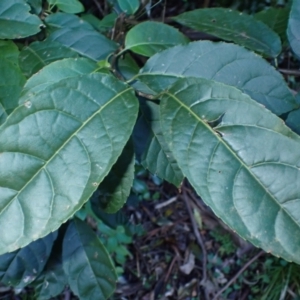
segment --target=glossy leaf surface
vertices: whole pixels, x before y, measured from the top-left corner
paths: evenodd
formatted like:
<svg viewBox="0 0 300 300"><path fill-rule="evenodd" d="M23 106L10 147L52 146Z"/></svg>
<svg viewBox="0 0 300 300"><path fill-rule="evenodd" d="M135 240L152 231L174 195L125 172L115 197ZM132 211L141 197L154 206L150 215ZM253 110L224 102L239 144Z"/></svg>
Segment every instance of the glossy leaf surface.
<svg viewBox="0 0 300 300"><path fill-rule="evenodd" d="M134 177L134 170L135 158L133 145L131 140L129 140L122 152L122 153L108 174L101 183L98 189L99 193L99 204L103 211L107 213L115 213L124 206L128 197L129 196Z"/></svg>
<svg viewBox="0 0 300 300"><path fill-rule="evenodd" d="M95 299L106 299L111 295L115 288L117 279L113 264L109 255L97 236L90 228L87 224L75 218L70 224L67 230L63 245L63 267L68 279L71 290L82 300Z"/></svg>
<svg viewBox="0 0 300 300"><path fill-rule="evenodd" d="M19 60L20 66L25 76L29 77L36 73L45 66L55 61L60 60L64 58L74 57L78 57L78 53L68 48L57 42L47 40L40 42L33 42L28 46L23 48L20 54Z"/></svg>
<svg viewBox="0 0 300 300"><path fill-rule="evenodd" d="M263 23L246 14L241 13L230 9L218 8L209 8L207 9L199 9L184 13L172 19L181 24L199 31L211 34L224 40L231 41L255 51L271 57L276 57L281 51L281 44L279 36L267 26Z"/></svg>
<svg viewBox="0 0 300 300"><path fill-rule="evenodd" d="M28 285L35 280L38 275L42 272L47 262L47 260L50 255L52 249L53 243L57 236L57 233L51 233L45 237L34 242L23 248L18 250L11 253L7 253L0 256L0 282L8 286L13 286L21 289Z"/></svg>
<svg viewBox="0 0 300 300"><path fill-rule="evenodd" d="M161 119L164 135L182 171L202 198L224 222L255 245L287 260L300 263L300 212L299 208L300 196L300 155L298 150L300 146L300 137L292 132L279 118L236 89L216 82L193 78L178 80L165 94L162 98L161 109Z"/></svg>
<svg viewBox="0 0 300 300"><path fill-rule="evenodd" d="M21 104L28 100L32 97L39 92L44 90L49 86L64 79L72 77L76 77L82 75L91 74L97 67L96 63L86 58L70 58L54 62L48 65L41 70L30 78L28 80L24 86L19 103Z"/></svg>
<svg viewBox="0 0 300 300"><path fill-rule="evenodd" d="M48 0L48 3L51 5L56 5L58 9L62 11L67 13L74 14L79 13L84 11L84 7L80 1L76 0Z"/></svg>
<svg viewBox="0 0 300 300"><path fill-rule="evenodd" d="M300 29L299 31L300 25L300 2L296 0L293 0L288 23L288 28L287 33L289 42L291 47L293 51L297 56L300 60Z"/></svg>
<svg viewBox="0 0 300 300"><path fill-rule="evenodd" d="M0 3L0 39L17 39L22 38L33 35L39 32L43 24L38 17L29 13L30 7L25 0L11 0L7 1L3 0Z"/></svg>
<svg viewBox="0 0 300 300"><path fill-rule="evenodd" d="M161 92L178 79L182 77L197 77L209 79L224 83L228 85L236 87L275 113L279 115L292 110L298 106L293 97L281 74L278 72L263 59L257 55L241 47L232 44L224 43L214 43L207 41L200 41L181 46L174 47L157 54L149 59L140 73L139 79L156 93Z"/></svg>
<svg viewBox="0 0 300 300"><path fill-rule="evenodd" d="M158 52L171 47L181 44L185 44L189 42L188 38L186 37L176 29L163 23L147 21L148 22L143 22L133 27L127 34L125 40L125 48L134 52L148 57L153 55Z"/></svg>
<svg viewBox="0 0 300 300"><path fill-rule="evenodd" d="M9 119L0 129L0 170L0 226L1 230L0 253L5 253L26 245L33 240L41 237L56 229L79 209L90 197L99 184L107 174L121 153L131 133L137 114L138 104L131 88L112 77L99 74L68 78L50 86L30 99L16 109Z"/></svg>
<svg viewBox="0 0 300 300"><path fill-rule="evenodd" d="M159 105L148 101L141 100L141 115L137 123L135 131L135 138L136 144L142 165L152 173L178 187L181 183L183 179L183 175L175 159L166 142L161 129L159 110Z"/></svg>

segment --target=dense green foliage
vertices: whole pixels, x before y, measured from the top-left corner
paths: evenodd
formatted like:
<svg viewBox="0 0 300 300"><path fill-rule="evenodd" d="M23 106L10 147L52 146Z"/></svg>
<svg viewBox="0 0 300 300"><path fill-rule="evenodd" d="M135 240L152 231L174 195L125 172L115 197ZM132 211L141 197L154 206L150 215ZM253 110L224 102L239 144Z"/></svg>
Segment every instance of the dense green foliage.
<svg viewBox="0 0 300 300"><path fill-rule="evenodd" d="M176 28L161 22L147 21L132 25L131 20L145 9L139 1L118 0L110 2L112 13L101 20L85 11L84 2L77 0L0 0L0 233L0 282L20 288L30 285L35 287L37 299L49 299L61 293L66 283L80 299L106 299L114 292L117 276L109 254L94 231L74 214L86 203L95 218L109 224L107 213L116 213L127 201L134 178L135 161L161 178L179 187L186 177L198 194L224 222L245 239L273 254L300 264L300 178L299 95L295 96L280 73L271 64L289 43L295 59L300 58L300 2L295 0L284 8L273 8L254 16L223 8L209 8L190 11L171 18L171 25L183 26L212 35L223 41L192 41Z"/></svg>

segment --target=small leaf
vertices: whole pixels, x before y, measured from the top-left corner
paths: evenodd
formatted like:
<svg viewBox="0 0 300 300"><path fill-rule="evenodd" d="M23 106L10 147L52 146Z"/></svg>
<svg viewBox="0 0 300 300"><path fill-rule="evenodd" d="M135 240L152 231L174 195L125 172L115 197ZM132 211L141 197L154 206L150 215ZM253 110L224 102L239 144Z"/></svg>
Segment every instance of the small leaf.
<svg viewBox="0 0 300 300"><path fill-rule="evenodd" d="M133 15L138 9L140 5L139 0L117 0L119 6L122 10L124 12L128 15Z"/></svg>
<svg viewBox="0 0 300 300"><path fill-rule="evenodd" d="M76 14L84 11L84 7L79 0L48 0L48 3L51 5L55 5L59 8L58 9L67 13L74 14Z"/></svg>
<svg viewBox="0 0 300 300"><path fill-rule="evenodd" d="M294 0L292 4L292 7L290 13L288 24L287 34L290 45L293 51L300 60L300 29L299 31L300 25L300 2L296 0Z"/></svg>
<svg viewBox="0 0 300 300"><path fill-rule="evenodd" d="M140 160L144 168L148 169L153 174L155 174L159 177L173 184L178 187L181 183L183 179L183 175L173 155L168 146L162 133L159 112L159 105L148 101L147 102L141 99L141 115L136 125L135 132L135 141L136 145L139 149Z"/></svg>
<svg viewBox="0 0 300 300"><path fill-rule="evenodd" d="M125 49L130 50L134 52L148 57L153 55L158 52L163 50L174 46L180 44L185 44L189 42L188 38L186 37L176 29L163 23L147 21L134 26L127 34L125 40Z"/></svg>
<svg viewBox="0 0 300 300"><path fill-rule="evenodd" d="M31 7L23 0L11 0L7 1L3 0L0 3L0 39L17 39L22 38L33 35L39 32L43 24L38 17L29 13Z"/></svg>
<svg viewBox="0 0 300 300"><path fill-rule="evenodd" d="M240 13L231 9L219 8L209 8L207 9L199 9L184 13L172 19L181 24L196 30L211 34L224 40L231 41L255 51L271 57L277 57L281 51L281 44L279 36L267 26L263 23L246 14Z"/></svg>
<svg viewBox="0 0 300 300"><path fill-rule="evenodd" d="M166 91L161 101L161 119L164 135L182 171L202 198L220 218L243 237L264 250L289 261L300 263L300 212L299 208L300 196L300 156L297 150L300 146L300 137L283 124L282 120L277 117L237 89L212 81L194 78L180 79Z"/></svg>
<svg viewBox="0 0 300 300"><path fill-rule="evenodd" d="M22 70L26 77L29 77L36 73L45 66L55 61L60 60L64 58L74 57L78 57L77 52L73 51L69 48L65 47L60 43L47 40L40 42L33 42L28 46L23 48L20 54L19 59L20 66Z"/></svg>
<svg viewBox="0 0 300 300"><path fill-rule="evenodd" d="M21 249L11 253L7 253L0 256L0 282L8 286L13 286L17 288L22 289L28 285L35 280L37 276L41 273L45 266L52 249L53 243L57 236L57 233L51 233L43 238L33 242L27 246Z"/></svg>
<svg viewBox="0 0 300 300"><path fill-rule="evenodd" d="M78 219L74 219L69 226L66 233L63 245L63 267L68 279L71 290L82 300L99 299L107 299L113 292L116 286L117 276L115 272L113 264L107 251L93 231L83 222Z"/></svg>
<svg viewBox="0 0 300 300"><path fill-rule="evenodd" d="M80 75L91 74L97 67L96 63L86 58L71 58L53 62L48 65L41 70L36 74L29 78L24 87L22 93L21 97L19 100L19 104L22 104L27 101L31 101L29 99L39 92L45 90L49 86L66 78L75 77Z"/></svg>
<svg viewBox="0 0 300 300"><path fill-rule="evenodd" d="M98 74L91 74L67 78L51 85L17 108L0 128L0 204L0 226L1 230L0 253L5 253L26 245L33 240L46 235L57 228L70 217L87 201L114 164L121 153L132 131L138 111L138 103L131 88L111 76Z"/></svg>
<svg viewBox="0 0 300 300"><path fill-rule="evenodd" d="M93 28L100 32L105 33L109 30L113 28L115 24L115 22L118 16L115 12L112 12L104 17L104 18L100 20L92 14L86 14L81 16L81 19L87 22L93 26Z"/></svg>
<svg viewBox="0 0 300 300"><path fill-rule="evenodd" d="M287 7L283 8L277 8L271 7L267 9L262 11L254 15L255 19L256 19L266 24L280 36L282 43L284 43L287 41L287 37L286 33L289 15L290 10Z"/></svg>
<svg viewBox="0 0 300 300"><path fill-rule="evenodd" d="M177 46L157 54L149 59L145 65L141 70L138 79L152 89L154 94L161 92L173 83L179 78L186 77L197 77L209 79L224 83L228 85L236 87L278 115L288 112L298 107L296 102L281 74L275 70L272 66L259 56L243 48L233 44L225 43L215 43L208 41L200 41L198 42L193 42L187 45Z"/></svg>
<svg viewBox="0 0 300 300"><path fill-rule="evenodd" d="M130 193L130 192L134 177L134 167L135 159L133 145L131 140L129 140L126 145L117 161L113 166L108 174L101 183L98 189L99 191L99 204L103 211L107 213L114 213L123 207Z"/></svg>

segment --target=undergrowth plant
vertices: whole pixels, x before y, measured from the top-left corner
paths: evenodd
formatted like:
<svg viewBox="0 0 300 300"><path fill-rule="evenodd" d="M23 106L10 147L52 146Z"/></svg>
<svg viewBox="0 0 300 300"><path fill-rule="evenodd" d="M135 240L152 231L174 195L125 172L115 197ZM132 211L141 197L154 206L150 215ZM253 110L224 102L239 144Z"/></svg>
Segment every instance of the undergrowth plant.
<svg viewBox="0 0 300 300"><path fill-rule="evenodd" d="M117 212L127 200L134 178L135 160L158 177L179 187L185 177L198 194L227 225L254 245L286 260L300 263L300 181L299 94L290 90L282 75L276 69L277 56L290 47L294 61L300 58L300 2L295 0L284 8L273 8L254 16L223 8L196 9L170 18L170 25L155 21L133 22L135 16L151 12L149 5L136 0L121 0L109 1L113 12L100 20L88 12L79 0L0 0L0 231L0 281L21 290L28 285L35 286L37 299L48 299L60 294L67 284L80 299L107 299L116 287L117 276L109 254L97 235L99 228L94 229L74 215L87 201L100 220L109 214ZM175 27L188 28L215 36L221 42L192 41Z"/></svg>

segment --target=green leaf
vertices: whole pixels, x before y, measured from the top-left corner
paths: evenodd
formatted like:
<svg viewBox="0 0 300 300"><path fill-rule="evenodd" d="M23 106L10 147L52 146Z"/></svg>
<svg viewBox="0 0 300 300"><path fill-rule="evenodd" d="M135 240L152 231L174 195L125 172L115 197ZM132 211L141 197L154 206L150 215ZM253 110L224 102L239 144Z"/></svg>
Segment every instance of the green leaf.
<svg viewBox="0 0 300 300"><path fill-rule="evenodd" d="M136 146L139 150L140 160L144 168L148 169L152 173L178 187L181 183L183 179L183 175L177 164L177 163L164 138L161 128L159 112L159 105L152 102L141 99L141 116L136 124L135 133L135 138Z"/></svg>
<svg viewBox="0 0 300 300"><path fill-rule="evenodd" d="M117 225L123 225L128 224L128 219L127 217L122 210L120 210L115 213L107 213L102 209L100 201L100 194L99 190L97 190L90 199L91 200L87 203L89 204L92 211L93 216L99 223L99 220L108 226L114 229L115 229L119 226Z"/></svg>
<svg viewBox="0 0 300 300"><path fill-rule="evenodd" d="M51 85L17 108L0 128L0 170L0 226L1 230L0 253L5 253L26 245L32 241L47 234L56 229L76 212L90 197L116 161L130 136L137 115L138 103L131 88L111 76L98 74L92 74L75 77L67 78Z"/></svg>
<svg viewBox="0 0 300 300"><path fill-rule="evenodd" d="M5 121L7 116L18 106L18 100L23 86L26 80L21 71L18 65L11 61L11 58L7 57L4 52L5 57L0 56L0 72L1 76L0 87L0 125Z"/></svg>
<svg viewBox="0 0 300 300"><path fill-rule="evenodd" d="M294 0L291 9L288 24L287 34L290 45L293 51L300 60L300 29L299 31L300 25L300 5L299 1L295 0Z"/></svg>
<svg viewBox="0 0 300 300"><path fill-rule="evenodd" d="M81 75L90 74L97 68L97 64L94 62L86 58L70 58L54 62L48 65L41 70L36 74L29 78L24 87L22 93L21 97L19 100L19 104L22 104L27 101L32 97L39 92L44 90L49 86L64 79Z"/></svg>
<svg viewBox="0 0 300 300"><path fill-rule="evenodd" d="M185 44L189 42L188 38L186 37L176 29L163 23L147 21L134 26L127 34L125 40L125 49L130 50L134 52L148 57L153 55L158 52L163 50L174 46L180 44Z"/></svg>
<svg viewBox="0 0 300 300"><path fill-rule="evenodd" d="M101 183L98 190L99 190L100 197L99 198L100 202L99 204L103 211L107 213L114 213L123 207L130 193L130 192L134 177L134 168L135 158L134 153L133 144L131 140L129 140L126 145L117 161L112 168L108 174Z"/></svg>
<svg viewBox="0 0 300 300"><path fill-rule="evenodd" d="M29 5L33 8L35 14L40 14L42 10L42 0L26 0Z"/></svg>
<svg viewBox="0 0 300 300"><path fill-rule="evenodd" d="M26 77L29 77L36 73L45 66L55 61L60 60L64 58L74 57L78 57L78 53L70 49L57 42L47 40L40 42L33 42L28 46L23 48L20 54L19 60L20 66L22 70Z"/></svg>
<svg viewBox="0 0 300 300"><path fill-rule="evenodd" d="M107 299L114 291L116 284L117 278L112 261L107 251L93 231L83 222L75 218L70 224L67 230L63 246L63 267L68 279L71 290L82 300L97 299Z"/></svg>
<svg viewBox="0 0 300 300"><path fill-rule="evenodd" d="M225 43L215 43L208 41L200 41L181 46L177 46L157 54L149 59L140 73L138 77L141 81L154 91L154 94L161 92L178 79L182 77L197 77L209 79L224 83L228 85L236 87L275 113L279 115L297 108L298 106L293 97L281 74L275 70L272 66L259 56L243 48L236 45Z"/></svg>
<svg viewBox="0 0 300 300"><path fill-rule="evenodd" d="M57 236L57 233L50 233L49 235L43 238L33 242L27 246L19 250L9 253L0 256L0 282L8 286L13 286L22 289L28 285L35 280L37 276L41 273L45 266L52 249L53 243Z"/></svg>
<svg viewBox="0 0 300 300"><path fill-rule="evenodd" d="M47 300L57 296L62 293L64 289L67 284L67 279L65 274L63 270L62 260L62 256L61 249L58 253L54 245L54 248L45 267L43 271L34 282L35 295L37 300Z"/></svg>
<svg viewBox="0 0 300 300"><path fill-rule="evenodd" d="M91 25L87 22L75 15L64 13L63 13L57 12L59 13L51 14L45 18L45 23L50 27L56 30L56 29L67 28L79 28L93 30L93 26Z"/></svg>
<svg viewBox="0 0 300 300"><path fill-rule="evenodd" d="M67 13L74 14L76 14L84 11L84 7L79 0L48 0L48 3L51 5L55 5L59 8L58 9Z"/></svg>
<svg viewBox="0 0 300 300"><path fill-rule="evenodd" d="M13 63L17 65L18 65L19 50L18 49L16 45L11 41L6 41L0 40L0 56Z"/></svg>
<svg viewBox="0 0 300 300"><path fill-rule="evenodd" d="M128 15L133 15L138 9L140 5L139 0L117 0L118 4L122 11L126 13Z"/></svg>
<svg viewBox="0 0 300 300"><path fill-rule="evenodd" d="M60 295L63 291L67 282L67 281L66 277L62 268L62 263L56 263L52 262L52 264L48 267L46 271L41 274L41 277L38 278L35 283L35 291L36 299L39 300L47 300Z"/></svg>
<svg viewBox="0 0 300 300"><path fill-rule="evenodd" d="M277 8L271 7L266 10L261 11L254 16L255 18L256 19L266 24L280 36L282 43L286 43L287 39L286 33L289 15L289 11L290 11L287 7L283 8Z"/></svg>
<svg viewBox="0 0 300 300"><path fill-rule="evenodd" d="M300 170L300 156L297 150L300 146L300 138L283 124L282 120L277 117L237 89L212 81L194 78L179 79L162 97L161 110L161 119L164 135L182 171L202 198L224 222L246 239L265 250L290 261L300 263L300 212L299 208L300 190L299 186Z"/></svg>
<svg viewBox="0 0 300 300"><path fill-rule="evenodd" d="M287 117L286 122L287 126L289 126L292 130L298 134L300 134L300 108L299 108L295 110L290 112ZM298 93L296 97L296 101L300 104L300 93Z"/></svg>
<svg viewBox="0 0 300 300"><path fill-rule="evenodd" d="M94 29L103 33L104 33L113 28L115 24L115 22L118 16L115 12L112 12L104 17L103 19L99 20L98 18L91 14L86 14L81 16L82 20L86 21L87 22L92 25Z"/></svg>
<svg viewBox="0 0 300 300"><path fill-rule="evenodd" d="M50 35L47 40L51 41L55 41L60 43L66 47L73 50L77 52L83 56L87 57L95 61L98 61L106 58L117 49L117 44L113 41L110 40L103 35L94 30L85 29L84 27L78 27L73 28L64 28L57 30Z"/></svg>
<svg viewBox="0 0 300 300"><path fill-rule="evenodd" d="M184 13L172 19L181 24L196 30L211 34L224 40L231 41L255 51L271 57L277 57L281 51L281 44L279 36L276 33L263 23L246 14L241 13L230 9L220 8L209 8L207 9L199 9Z"/></svg>
<svg viewBox="0 0 300 300"><path fill-rule="evenodd" d="M23 0L11 0L7 1L0 1L0 39L17 39L22 38L33 35L39 32L43 24L38 17L29 13L31 7Z"/></svg>

